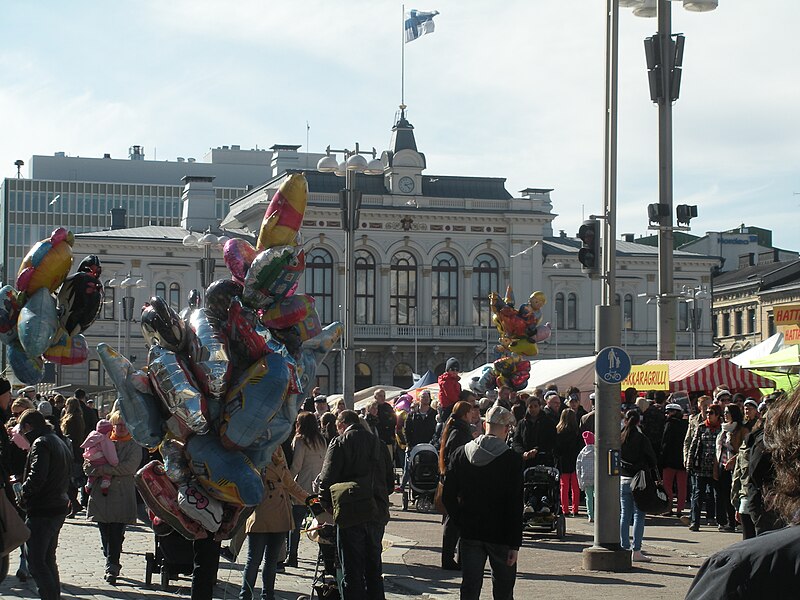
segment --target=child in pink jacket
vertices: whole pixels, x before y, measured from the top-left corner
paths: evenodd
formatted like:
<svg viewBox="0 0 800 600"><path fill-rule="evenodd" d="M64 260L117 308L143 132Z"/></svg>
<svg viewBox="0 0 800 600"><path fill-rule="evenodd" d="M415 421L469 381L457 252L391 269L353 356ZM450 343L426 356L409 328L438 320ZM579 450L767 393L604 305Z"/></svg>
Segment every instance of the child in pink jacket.
<svg viewBox="0 0 800 600"><path fill-rule="evenodd" d="M94 466L100 466L108 464L112 466L117 466L119 462L114 443L110 438L110 434L112 431L112 425L107 419L100 419L97 424L95 431L90 432L86 439L80 447L84 448L83 458L88 461ZM111 475L102 475L100 484L102 494L107 495L110 487L111 479ZM89 494L99 476L89 476L87 482L86 489L86 493Z"/></svg>

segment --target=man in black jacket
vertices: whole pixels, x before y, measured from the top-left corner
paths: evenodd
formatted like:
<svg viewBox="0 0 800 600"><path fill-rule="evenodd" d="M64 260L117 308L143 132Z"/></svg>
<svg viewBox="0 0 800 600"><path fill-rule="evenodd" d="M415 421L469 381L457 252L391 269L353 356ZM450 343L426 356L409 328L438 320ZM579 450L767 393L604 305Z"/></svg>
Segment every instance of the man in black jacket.
<svg viewBox="0 0 800 600"><path fill-rule="evenodd" d="M528 401L528 410L524 419L518 423L513 437L513 450L521 455L527 467L541 464L554 467L554 451L556 439L556 424L542 413L539 397L531 396Z"/></svg>
<svg viewBox="0 0 800 600"><path fill-rule="evenodd" d="M22 414L19 420L20 430L31 444L25 467L21 495L21 507L25 509L27 516L26 523L32 533L28 543L28 567L36 582L41 600L58 600L60 596L60 580L56 557L59 533L69 510L69 501L67 492L72 462L72 451L52 430L42 414L31 408Z"/></svg>
<svg viewBox="0 0 800 600"><path fill-rule="evenodd" d="M405 489L409 478L409 456L414 447L420 444L430 444L435 434L436 424L436 412L431 407L431 400L430 393L426 390L420 394L419 402L417 410L410 413L406 419L404 425L404 435L407 443L406 456L403 477L401 483L401 489Z"/></svg>
<svg viewBox="0 0 800 600"><path fill-rule="evenodd" d="M320 476L320 495L324 506L331 507L330 489L333 484L352 481L363 482L371 480L376 509L375 514L365 522L338 529L339 558L344 572L344 600L379 599L384 598L381 555L383 534L389 519L389 494L394 488L392 463L388 453L378 439L361 426L357 413L346 409L337 416L337 429L339 436L333 439L327 450Z"/></svg>
<svg viewBox="0 0 800 600"><path fill-rule="evenodd" d="M397 419L396 414L392 405L386 402L386 395L384 390L380 389L375 391L373 396L377 403L378 415L377 434L381 441L388 447L391 456L394 460L394 451L396 439L396 429Z"/></svg>
<svg viewBox="0 0 800 600"><path fill-rule="evenodd" d="M476 600L480 598L486 560L489 559L493 585L493 597L497 599L513 599L518 551L522 541L522 528L523 486L521 457L506 445L505 440L515 420L511 412L500 406L494 406L487 413L485 424L486 433L456 450L451 457L445 477L442 498L450 517L457 523L461 537L459 553L462 571L461 600Z"/></svg>

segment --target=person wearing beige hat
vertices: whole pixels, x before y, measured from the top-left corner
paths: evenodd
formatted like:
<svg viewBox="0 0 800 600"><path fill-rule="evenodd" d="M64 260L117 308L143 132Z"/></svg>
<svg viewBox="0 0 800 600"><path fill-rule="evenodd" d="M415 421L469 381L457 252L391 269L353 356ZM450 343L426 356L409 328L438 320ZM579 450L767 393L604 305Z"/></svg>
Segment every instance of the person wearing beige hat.
<svg viewBox="0 0 800 600"><path fill-rule="evenodd" d="M458 525L461 537L459 557L462 571L461 599L477 600L481 594L485 565L488 558L492 575L493 594L494 598L512 598L515 583L518 553L522 540L522 515L523 502L522 457L507 446L505 440L515 422L513 414L503 406L494 406L487 411L484 427L485 433L454 451L451 457L444 481L443 500L449 515Z"/></svg>

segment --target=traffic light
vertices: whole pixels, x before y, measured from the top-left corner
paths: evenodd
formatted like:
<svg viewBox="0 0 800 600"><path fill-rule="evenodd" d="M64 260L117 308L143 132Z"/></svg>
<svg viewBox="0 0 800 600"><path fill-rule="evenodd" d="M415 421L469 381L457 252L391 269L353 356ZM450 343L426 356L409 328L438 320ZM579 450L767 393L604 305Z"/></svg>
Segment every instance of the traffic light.
<svg viewBox="0 0 800 600"><path fill-rule="evenodd" d="M676 208L676 219L678 224L680 225L684 224L688 226L692 218L696 218L698 216L697 207L696 205L678 205Z"/></svg>
<svg viewBox="0 0 800 600"><path fill-rule="evenodd" d="M583 222L579 229L577 236L582 242L582 246L578 253L578 259L582 266L581 271L592 276L599 274L600 270L600 222L594 218Z"/></svg>

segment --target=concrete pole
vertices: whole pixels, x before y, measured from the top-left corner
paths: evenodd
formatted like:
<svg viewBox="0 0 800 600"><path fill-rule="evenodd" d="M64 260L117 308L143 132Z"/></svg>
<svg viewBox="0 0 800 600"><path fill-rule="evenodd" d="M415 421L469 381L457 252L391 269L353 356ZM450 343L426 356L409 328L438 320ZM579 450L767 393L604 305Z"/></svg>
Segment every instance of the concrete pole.
<svg viewBox="0 0 800 600"><path fill-rule="evenodd" d="M658 102L659 126L659 203L668 206L668 211L659 220L658 244L659 264L658 294L657 311L658 315L657 336L657 359L662 360L673 360L675 356L676 333L675 326L675 299L673 293L673 190L672 135L671 68L674 60L671 41L671 5L669 0L658 0L657 8L658 32L663 95Z"/></svg>

